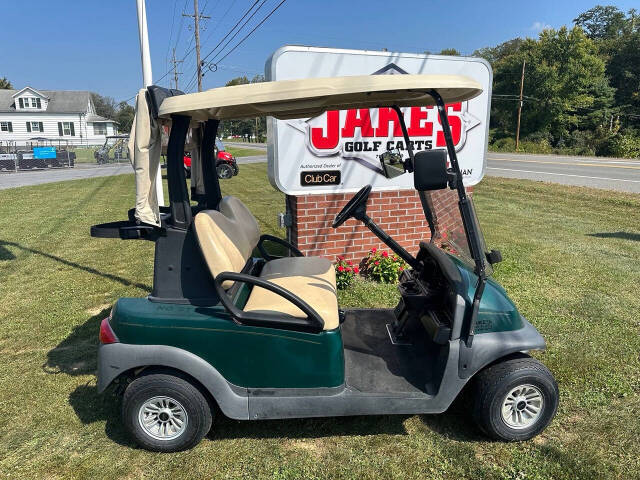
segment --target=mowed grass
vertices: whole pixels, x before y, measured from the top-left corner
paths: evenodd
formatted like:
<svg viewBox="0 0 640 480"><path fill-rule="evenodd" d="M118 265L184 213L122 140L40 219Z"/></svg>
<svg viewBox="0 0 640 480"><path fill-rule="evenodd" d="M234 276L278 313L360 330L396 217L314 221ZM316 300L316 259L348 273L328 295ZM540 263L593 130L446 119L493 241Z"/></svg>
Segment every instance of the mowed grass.
<svg viewBox="0 0 640 480"><path fill-rule="evenodd" d="M385 416L250 422L232 421L217 415L211 435L193 450L174 454L155 454L136 448L121 426L116 398L96 394L95 377L98 324L118 296L146 296L152 284L153 244L146 242L89 238L90 225L124 218L134 199L133 176L126 175L0 191L0 478L360 478L623 479L640 478L640 239L640 199L632 195L487 177L474 193L489 246L501 249L504 257L495 274L522 311L547 338L548 352L536 354L555 374L561 390L559 414L545 433L530 442L511 444L488 442L471 424L463 408L455 406L445 415ZM284 209L284 197L267 185L265 164L243 165L239 176L222 183L224 192L236 195L250 206L265 233L284 235L276 226L276 213ZM395 288L361 280L339 297L343 306L392 306L396 299Z"/></svg>
<svg viewBox="0 0 640 480"><path fill-rule="evenodd" d="M226 144L224 149L235 157L240 157L262 155L266 155L266 150L262 149L258 149L245 147L240 147Z"/></svg>

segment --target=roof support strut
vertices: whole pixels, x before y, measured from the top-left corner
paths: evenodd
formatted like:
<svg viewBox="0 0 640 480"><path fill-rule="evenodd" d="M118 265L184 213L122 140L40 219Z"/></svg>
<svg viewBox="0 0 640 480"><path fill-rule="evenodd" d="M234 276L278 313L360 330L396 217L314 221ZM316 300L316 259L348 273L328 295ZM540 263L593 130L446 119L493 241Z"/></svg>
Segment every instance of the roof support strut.
<svg viewBox="0 0 640 480"><path fill-rule="evenodd" d="M170 221L173 226L179 228L188 229L192 219L192 214L189 197L186 185L186 181L184 167L184 146L191 119L187 116L177 115L171 115L172 124L167 151L167 173L171 215Z"/></svg>

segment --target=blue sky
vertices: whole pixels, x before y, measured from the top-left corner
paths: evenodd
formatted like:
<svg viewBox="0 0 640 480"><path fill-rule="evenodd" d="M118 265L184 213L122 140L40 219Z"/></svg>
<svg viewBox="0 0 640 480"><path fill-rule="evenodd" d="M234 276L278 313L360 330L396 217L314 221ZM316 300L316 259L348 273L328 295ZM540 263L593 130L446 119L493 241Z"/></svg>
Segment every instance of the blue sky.
<svg viewBox="0 0 640 480"><path fill-rule="evenodd" d="M263 73L265 60L277 48L286 44L295 44L407 52L438 51L447 47L454 47L467 55L482 46L491 46L518 36L536 37L542 28L568 25L580 13L594 6L598 1L541 0L535 1L431 1L425 0L391 1L287 0L273 16L220 64L217 72L207 72L203 82L205 88L213 88L236 76ZM45 89L90 90L122 100L130 98L141 85L141 74L135 0L90 1L66 0L62 2L32 0L27 10L24 3L4 0L0 5L0 37L4 46L0 50L0 76L6 76L18 88L28 85ZM146 0L154 80L159 78L169 69L166 61L171 47L176 46L177 56L181 59L192 44L193 32L186 27L193 21L181 16L182 11L192 11L193 0ZM213 18L206 21L201 35L203 55L211 50L252 4L251 0L199 0L201 10ZM195 71L195 55L192 51L181 66L180 87L184 88ZM246 33L280 1L268 0L245 29ZM637 1L620 0L613 3L624 11L637 6ZM233 40L223 54L244 36L244 31ZM169 76L159 82L166 86Z"/></svg>

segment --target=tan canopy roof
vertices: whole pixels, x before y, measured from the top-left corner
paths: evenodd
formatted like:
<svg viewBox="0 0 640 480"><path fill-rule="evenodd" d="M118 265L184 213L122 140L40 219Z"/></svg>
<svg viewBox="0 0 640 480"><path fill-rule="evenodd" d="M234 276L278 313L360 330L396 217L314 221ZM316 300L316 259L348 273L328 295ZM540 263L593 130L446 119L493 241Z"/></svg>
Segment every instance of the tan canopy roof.
<svg viewBox="0 0 640 480"><path fill-rule="evenodd" d="M159 114L164 117L174 114L190 115L194 120L219 119L234 119L267 115L282 119L310 117L315 116L327 110L338 110L397 105L401 107L410 106L434 106L434 99L425 92L432 89L437 90L447 104L474 98L482 92L481 84L470 78L458 75L366 75L266 82L217 88L202 92L166 98L160 108Z"/></svg>

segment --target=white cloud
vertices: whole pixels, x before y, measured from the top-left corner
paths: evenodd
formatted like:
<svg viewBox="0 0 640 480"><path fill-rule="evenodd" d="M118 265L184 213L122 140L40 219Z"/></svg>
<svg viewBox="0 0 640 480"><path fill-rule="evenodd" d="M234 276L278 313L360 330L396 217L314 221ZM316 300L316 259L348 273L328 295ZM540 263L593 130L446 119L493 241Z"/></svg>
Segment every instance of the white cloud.
<svg viewBox="0 0 640 480"><path fill-rule="evenodd" d="M552 28L551 25L544 23L546 22L540 21L536 21L531 25L530 30L535 31L540 31Z"/></svg>

